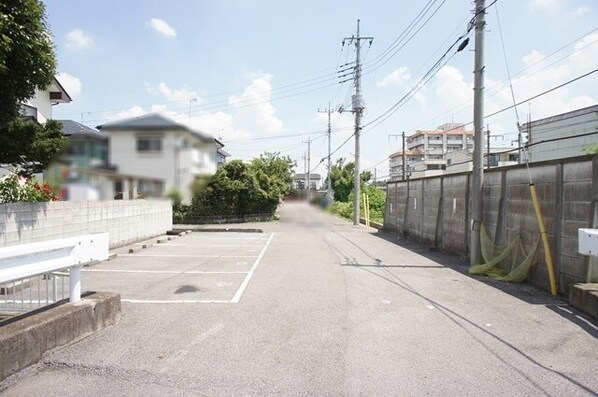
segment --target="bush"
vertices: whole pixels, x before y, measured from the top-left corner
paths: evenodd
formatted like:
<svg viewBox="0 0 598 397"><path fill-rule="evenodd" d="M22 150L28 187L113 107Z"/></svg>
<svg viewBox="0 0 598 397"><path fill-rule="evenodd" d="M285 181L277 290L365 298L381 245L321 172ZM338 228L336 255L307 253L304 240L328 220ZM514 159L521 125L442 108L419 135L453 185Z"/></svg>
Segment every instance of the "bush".
<svg viewBox="0 0 598 397"><path fill-rule="evenodd" d="M335 201L328 207L328 211L332 213L340 216L347 219L352 219L353 215L353 203L347 202L343 202Z"/></svg>
<svg viewBox="0 0 598 397"><path fill-rule="evenodd" d="M376 222L382 223L384 218L384 213L386 202L386 195L384 191L372 185L365 185L362 192L368 195L370 207L370 220ZM348 197L348 202L334 201L328 210L332 213L351 220L353 216L353 204L354 194L352 191ZM362 217L365 217L365 204L363 198L360 201L360 212Z"/></svg>
<svg viewBox="0 0 598 397"><path fill-rule="evenodd" d="M37 181L34 177L27 179L18 175L14 172L12 172L0 179L0 203L34 202L58 201L58 197L54 193L48 184L38 185Z"/></svg>

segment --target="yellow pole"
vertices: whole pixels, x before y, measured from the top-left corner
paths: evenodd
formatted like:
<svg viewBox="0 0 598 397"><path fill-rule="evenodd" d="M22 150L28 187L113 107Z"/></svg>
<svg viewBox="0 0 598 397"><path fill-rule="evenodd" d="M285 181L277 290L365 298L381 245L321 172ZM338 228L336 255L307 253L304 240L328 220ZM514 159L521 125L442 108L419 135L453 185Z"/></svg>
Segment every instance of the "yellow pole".
<svg viewBox="0 0 598 397"><path fill-rule="evenodd" d="M367 213L367 226L370 227L370 220L371 222L370 215L370 210L369 197L366 193L366 197Z"/></svg>
<svg viewBox="0 0 598 397"><path fill-rule="evenodd" d="M546 231L539 201L535 186L532 182L529 186L533 204L540 231L544 249L545 255L545 259L549 276L550 286L551 290L551 294L554 296L558 295L557 283L556 282L554 269L552 256L547 234Z"/></svg>

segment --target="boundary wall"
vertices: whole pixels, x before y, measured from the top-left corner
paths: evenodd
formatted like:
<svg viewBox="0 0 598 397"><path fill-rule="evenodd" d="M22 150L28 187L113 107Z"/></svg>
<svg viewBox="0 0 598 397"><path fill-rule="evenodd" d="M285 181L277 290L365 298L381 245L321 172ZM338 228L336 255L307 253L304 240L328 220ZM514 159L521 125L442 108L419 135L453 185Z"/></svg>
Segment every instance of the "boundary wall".
<svg viewBox="0 0 598 397"><path fill-rule="evenodd" d="M163 234L172 229L172 206L170 200L111 200L113 201L53 202L0 204L0 246L23 244L103 232L109 232L109 245L111 249Z"/></svg>
<svg viewBox="0 0 598 397"><path fill-rule="evenodd" d="M560 292L568 296L572 284L586 282L588 259L578 253L578 228L598 228L598 155L589 155L529 164L529 170L540 200L546 228L550 243ZM447 252L468 256L471 224L471 172L392 182L387 183L387 198L384 225L384 229L413 239ZM511 241L517 233L521 234L525 247L529 249L540 234L530 194L528 170L525 164L484 170L483 203L483 222L490 236L497 245L504 245ZM540 243L535 261L530 271L527 281L544 289L550 290L543 249Z"/></svg>

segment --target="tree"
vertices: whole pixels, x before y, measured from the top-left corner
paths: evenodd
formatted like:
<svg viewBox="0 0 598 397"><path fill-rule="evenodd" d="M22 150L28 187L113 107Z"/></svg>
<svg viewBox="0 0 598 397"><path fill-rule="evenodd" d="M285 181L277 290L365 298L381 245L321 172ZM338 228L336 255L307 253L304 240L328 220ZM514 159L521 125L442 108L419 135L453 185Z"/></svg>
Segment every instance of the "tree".
<svg viewBox="0 0 598 397"><path fill-rule="evenodd" d="M349 201L349 194L353 191L354 173L355 166L353 162L344 163L345 159L341 158L337 160L336 164L332 165L329 177L331 178L331 183L334 194L335 201L340 201L345 202ZM372 175L371 171L363 171L361 174L361 186L362 186L371 179Z"/></svg>
<svg viewBox="0 0 598 397"><path fill-rule="evenodd" d="M261 186L269 191L269 193L278 198L281 198L290 193L292 188L293 174L293 169L296 164L289 156L282 156L277 152L266 152L257 158L253 159L250 166L252 171L257 178Z"/></svg>
<svg viewBox="0 0 598 397"><path fill-rule="evenodd" d="M56 156L64 150L67 142L62 133L62 127L60 123L53 120L49 120L42 125L16 118L7 124L5 128L0 127L0 164L9 164L17 169L18 174L28 176L41 172L47 167Z"/></svg>
<svg viewBox="0 0 598 397"><path fill-rule="evenodd" d="M192 202L192 214L197 215L233 215L254 214L273 213L277 206L280 198L276 193L276 189L272 186L271 181L264 173L257 175L253 172L251 166L239 160L233 160L219 167L215 174L210 177L205 186L194 190L194 196Z"/></svg>
<svg viewBox="0 0 598 397"><path fill-rule="evenodd" d="M67 140L60 134L61 128L60 123L47 123L43 126L33 123L27 124L20 120L20 103L34 96L36 88L45 89L51 83L56 70L56 60L50 31L47 25L44 6L39 0L13 0L0 2L0 149L0 164L10 164L19 169L20 173L28 175L43 170L55 156L63 150Z"/></svg>

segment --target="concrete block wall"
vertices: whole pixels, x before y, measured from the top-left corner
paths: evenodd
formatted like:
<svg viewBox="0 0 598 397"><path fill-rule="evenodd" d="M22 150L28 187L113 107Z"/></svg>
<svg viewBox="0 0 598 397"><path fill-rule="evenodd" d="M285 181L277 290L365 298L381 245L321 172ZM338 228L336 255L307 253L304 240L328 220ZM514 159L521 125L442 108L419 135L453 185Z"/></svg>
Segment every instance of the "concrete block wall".
<svg viewBox="0 0 598 397"><path fill-rule="evenodd" d="M598 172L598 160L579 164L564 164L562 168L562 177L563 183L562 192L564 204L562 208L560 247L556 256L556 260L560 266L560 284L568 285L578 282L586 282L588 259L578 254L578 228L597 228L596 219L596 200L593 196L598 188L595 182Z"/></svg>
<svg viewBox="0 0 598 397"><path fill-rule="evenodd" d="M489 234L496 244L505 245L519 233L527 249L531 248L540 235L530 192L530 173L539 198L561 293L567 294L574 283L585 282L588 259L577 253L577 229L589 227L598 228L598 157L583 156L575 158L530 164L529 172L525 165L486 170L484 174L483 205L483 220ZM388 209L392 205L393 211L385 214L385 228L449 252L465 256L469 254L470 204L471 179L470 172L443 176L388 183L387 190ZM545 260L544 249L541 242L528 277L528 282L549 290L549 280Z"/></svg>
<svg viewBox="0 0 598 397"><path fill-rule="evenodd" d="M172 229L172 207L170 201L164 200L115 200L113 201L54 202L24 204L0 204L0 246L36 242L99 232L109 232L110 248L116 247L163 234L167 231Z"/></svg>

